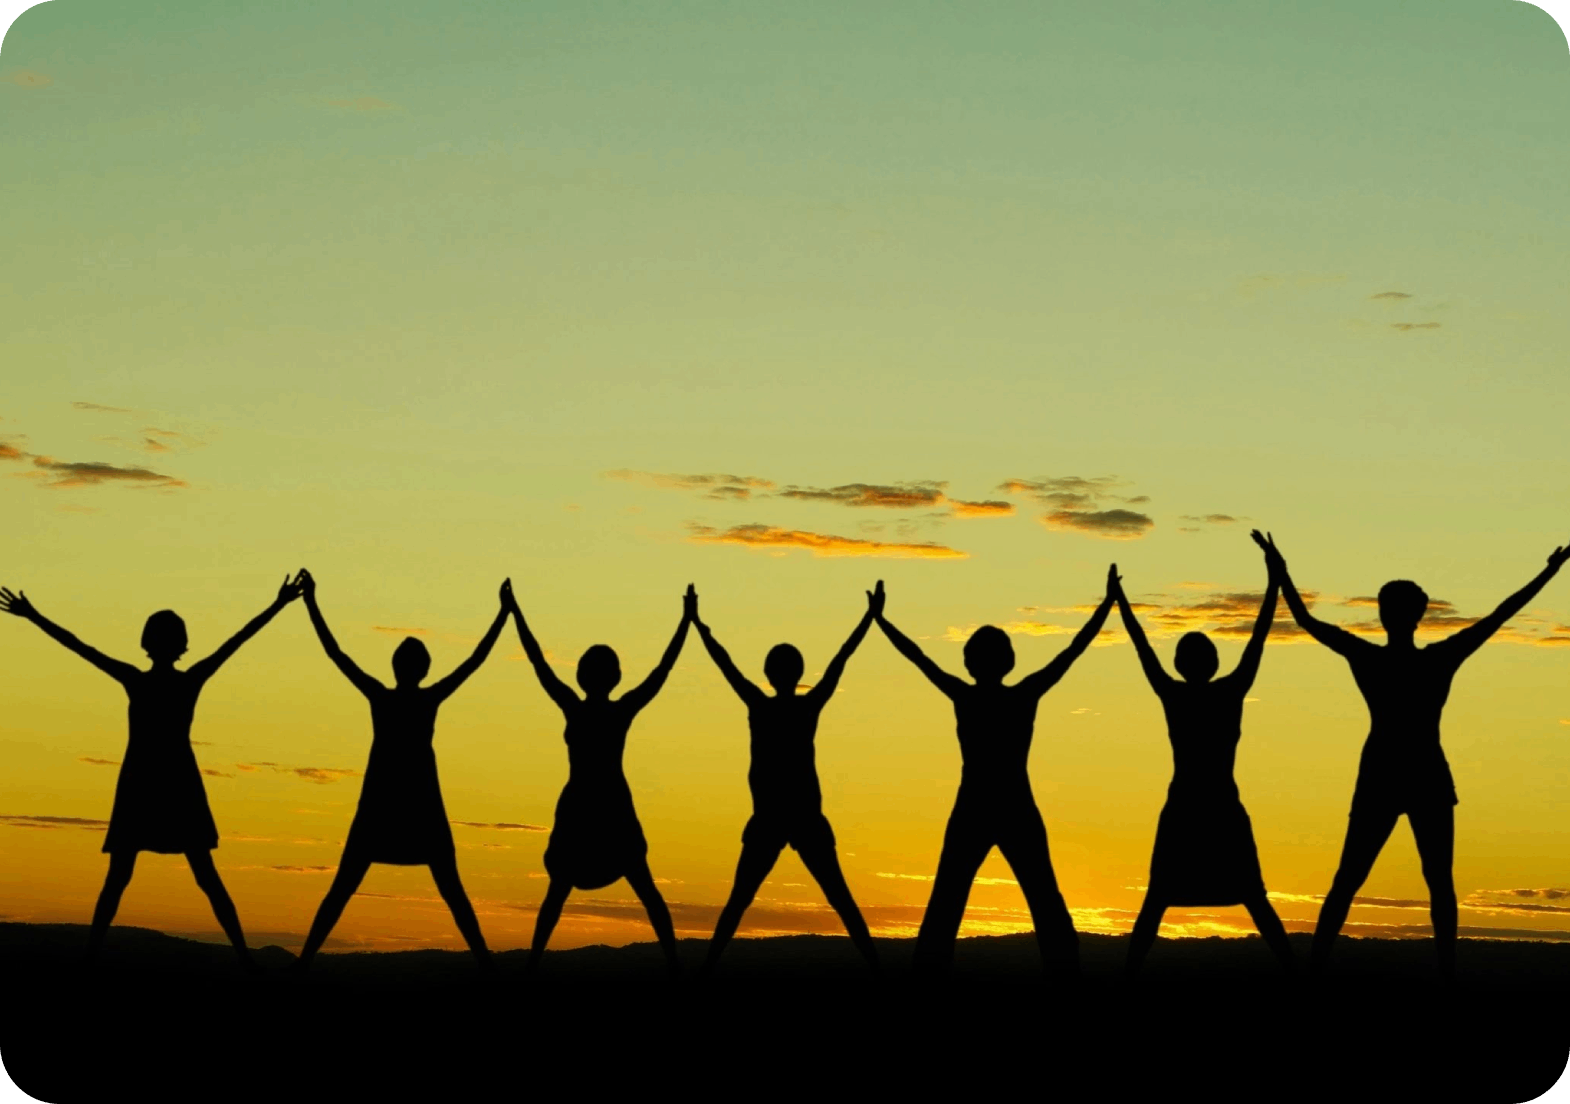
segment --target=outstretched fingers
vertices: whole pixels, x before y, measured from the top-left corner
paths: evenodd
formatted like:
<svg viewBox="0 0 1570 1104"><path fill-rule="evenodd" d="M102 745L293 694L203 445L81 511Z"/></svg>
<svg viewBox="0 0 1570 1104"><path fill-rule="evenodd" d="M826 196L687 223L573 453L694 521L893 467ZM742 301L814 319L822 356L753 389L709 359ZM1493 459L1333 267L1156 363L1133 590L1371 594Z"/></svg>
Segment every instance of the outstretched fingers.
<svg viewBox="0 0 1570 1104"><path fill-rule="evenodd" d="M32 612L32 608L24 592L12 592L8 588L0 587L0 610L15 615L23 617L29 616Z"/></svg>

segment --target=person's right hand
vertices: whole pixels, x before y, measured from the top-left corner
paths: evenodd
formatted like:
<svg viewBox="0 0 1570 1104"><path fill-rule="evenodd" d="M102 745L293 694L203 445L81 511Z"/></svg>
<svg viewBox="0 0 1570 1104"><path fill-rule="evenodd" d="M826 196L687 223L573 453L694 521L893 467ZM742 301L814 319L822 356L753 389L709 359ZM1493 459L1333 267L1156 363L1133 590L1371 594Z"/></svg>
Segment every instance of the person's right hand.
<svg viewBox="0 0 1570 1104"><path fill-rule="evenodd" d="M1114 562L1109 567L1107 579L1107 587L1106 594L1108 598L1115 598L1121 591L1121 578L1118 573L1117 566Z"/></svg>
<svg viewBox="0 0 1570 1104"><path fill-rule="evenodd" d="M683 596L683 616L690 622L697 623L699 619L698 610L698 597L693 585L689 584Z"/></svg>
<svg viewBox="0 0 1570 1104"><path fill-rule="evenodd" d="M499 592L499 599L502 610L509 613L518 607L509 576L501 585Z"/></svg>
<svg viewBox="0 0 1570 1104"><path fill-rule="evenodd" d="M300 589L300 593L308 600L314 600L316 587L314 577L303 566L297 573L294 582Z"/></svg>
<svg viewBox="0 0 1570 1104"><path fill-rule="evenodd" d="M883 616L886 598L883 580L878 580L874 590L866 592L868 601L868 611L875 619Z"/></svg>
<svg viewBox="0 0 1570 1104"><path fill-rule="evenodd" d="M1558 547L1552 552L1548 558L1548 563L1551 568L1557 571L1570 557L1570 544L1562 547Z"/></svg>
<svg viewBox="0 0 1570 1104"><path fill-rule="evenodd" d="M1281 575L1286 575L1286 563L1283 556L1275 544L1271 534L1263 534L1256 529L1251 531L1251 536L1255 543L1264 551L1268 569L1272 572Z"/></svg>
<svg viewBox="0 0 1570 1104"><path fill-rule="evenodd" d="M21 617L30 619L35 616L36 611L23 592L11 592L8 588L0 587L0 610Z"/></svg>

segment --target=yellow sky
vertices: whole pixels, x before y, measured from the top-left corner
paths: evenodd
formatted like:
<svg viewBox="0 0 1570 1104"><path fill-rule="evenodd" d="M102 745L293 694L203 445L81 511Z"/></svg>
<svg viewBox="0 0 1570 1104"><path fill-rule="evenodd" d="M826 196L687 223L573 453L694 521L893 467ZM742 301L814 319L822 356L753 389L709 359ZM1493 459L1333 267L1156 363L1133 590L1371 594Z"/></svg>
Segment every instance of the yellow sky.
<svg viewBox="0 0 1570 1104"><path fill-rule="evenodd" d="M534 5L455 25L433 5L328 3L301 14L54 2L19 19L0 54L0 117L9 149L0 338L0 503L10 537L0 579L99 648L129 660L148 612L179 610L201 656L267 603L285 571L309 565L341 643L380 677L401 634L418 632L444 672L485 628L504 575L563 674L590 643L615 645L630 682L655 662L693 581L717 635L753 676L773 643L796 642L815 676L885 578L891 618L952 671L975 625L1007 627L1025 670L1047 662L1094 604L1114 559L1164 658L1182 630L1209 630L1231 663L1265 578L1249 527L1272 529L1321 615L1357 628L1387 578L1414 577L1437 599L1430 622L1445 629L1488 611L1569 537L1562 452L1565 50L1553 22L1530 5L1356 3L1299 12L1148 6L1122 22L1088 11L903 12L880 22L825 4L763 19L697 4L631 24L597 7ZM369 748L369 714L291 607L206 689L193 731L222 840L216 859L255 941L297 943L338 859ZM1570 933L1564 866L1570 855L1570 597L1558 580L1457 678L1443 736L1458 785L1456 870L1464 930ZM0 910L13 919L86 921L106 864L98 850L126 732L119 688L23 623L0 623ZM1125 931L1139 903L1170 765L1160 712L1120 631L1110 630L1041 705L1031 770L1064 893L1083 931ZM876 932L909 933L919 921L960 770L947 704L874 632L854 659L819 728L819 769L849 882ZM436 747L463 874L493 945L525 944L544 885L541 852L567 767L560 721L509 636L442 713ZM1366 716L1344 663L1280 626L1248 706L1237 771L1269 886L1290 929L1310 925L1337 859ZM625 761L658 876L683 934L706 935L726 894L748 808L745 714L699 647L693 644L633 731ZM334 935L346 946L459 945L425 871L376 867ZM180 859L144 855L120 921L212 936L216 926ZM1348 932L1415 930L1426 894L1404 826L1381 858ZM742 931L838 930L803 868L786 855ZM647 938L641 912L624 885L572 897L557 944ZM967 932L1028 928L1021 895L996 855L972 894ZM1242 909L1171 912L1172 933L1247 930Z"/></svg>

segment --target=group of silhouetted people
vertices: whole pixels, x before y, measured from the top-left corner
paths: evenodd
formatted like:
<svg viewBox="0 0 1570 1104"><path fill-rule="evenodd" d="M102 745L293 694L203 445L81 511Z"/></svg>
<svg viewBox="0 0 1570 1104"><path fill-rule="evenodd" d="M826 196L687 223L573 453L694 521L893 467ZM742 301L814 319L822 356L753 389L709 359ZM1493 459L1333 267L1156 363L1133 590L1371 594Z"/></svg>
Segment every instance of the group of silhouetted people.
<svg viewBox="0 0 1570 1104"><path fill-rule="evenodd" d="M745 678L698 614L698 597L688 586L678 627L653 672L619 699L610 696L622 678L618 655L605 644L585 650L575 672L581 696L554 673L505 581L497 614L472 654L448 676L425 686L431 658L423 642L409 636L394 649L391 688L367 674L340 649L322 614L309 571L285 580L274 602L207 658L178 670L188 644L184 622L167 609L149 616L140 642L152 662L148 670L109 658L41 615L23 594L0 588L0 608L27 620L122 684L129 698L129 738L103 848L111 863L92 921L88 956L97 956L140 852L183 853L236 952L250 961L238 915L210 856L219 839L189 736L196 701L208 678L288 603L301 596L325 653L371 704L373 738L360 799L333 882L315 915L298 962L303 970L323 944L372 863L427 866L471 951L488 967L490 954L457 870L454 841L440 791L433 741L437 709L486 659L509 618L546 693L563 713L570 768L544 857L549 884L537 918L528 967L536 968L572 889L596 889L625 878L642 902L672 970L679 964L672 920L649 867L645 840L621 762L631 724L662 688L692 627L749 714L753 813L744 830L734 883L711 940L704 969L713 968L785 846L795 849L872 969L878 969L877 949L840 868L834 833L823 811L814 750L816 723L872 623L952 702L964 768L914 955L916 970L940 974L950 964L971 886L994 845L1009 863L1027 901L1043 960L1063 975L1078 972L1077 934L1053 870L1044 823L1026 771L1037 705L1099 633L1115 603L1167 721L1175 770L1156 832L1147 893L1133 930L1127 965L1138 970L1169 907L1244 905L1285 969L1294 965L1290 941L1267 896L1253 834L1232 773L1245 700L1259 668L1280 595L1303 630L1347 659L1371 715L1339 868L1313 934L1312 965L1322 966L1352 902L1401 814L1410 820L1427 883L1440 970L1453 973L1457 907L1452 877L1455 789L1439 740L1442 709L1458 666L1539 592L1570 555L1570 548L1555 548L1544 570L1490 614L1442 641L1419 648L1413 638L1429 599L1412 581L1387 582L1377 600L1388 643L1379 645L1311 616L1271 538L1254 531L1268 568L1268 587L1239 666L1218 679L1219 654L1204 633L1187 632L1176 645L1176 679L1162 667L1124 593L1115 564L1108 572L1105 597L1067 647L1045 667L1005 686L1016 659L1007 633L993 626L979 627L963 646L969 682L944 670L885 618L883 584L867 594L867 609L816 685L803 688L804 657L789 643L771 648L763 667L772 695Z"/></svg>

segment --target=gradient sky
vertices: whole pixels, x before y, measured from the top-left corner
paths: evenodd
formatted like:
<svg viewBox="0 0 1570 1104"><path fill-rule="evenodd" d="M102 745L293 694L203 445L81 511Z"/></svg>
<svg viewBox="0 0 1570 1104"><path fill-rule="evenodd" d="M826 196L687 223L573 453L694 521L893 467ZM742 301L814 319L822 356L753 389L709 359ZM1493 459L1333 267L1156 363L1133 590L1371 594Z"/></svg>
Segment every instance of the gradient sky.
<svg viewBox="0 0 1570 1104"><path fill-rule="evenodd" d="M505 575L563 673L587 644L611 642L632 679L654 662L694 581L714 631L753 675L773 642L797 642L814 674L855 622L874 579L887 580L890 617L953 670L971 626L1009 625L1024 670L1055 655L1117 561L1166 658L1184 628L1215 629L1228 662L1265 574L1247 528L1270 528L1323 616L1355 625L1386 578L1414 577L1438 600L1436 624L1486 613L1570 537L1564 431L1570 95L1565 36L1526 3L1106 4L670 4L122 3L53 0L20 17L0 52L0 365L0 499L9 538L0 579L96 646L129 660L148 612L178 609L200 656L268 602L285 571L307 564L344 647L380 676L402 632L419 630L443 671L473 646ZM193 730L223 840L216 857L254 941L297 944L338 858L369 746L369 712L291 607L206 689ZM1456 873L1464 931L1570 936L1570 580L1559 579L1458 677L1443 734L1458 785ZM0 623L0 912L13 919L85 922L106 866L98 850L125 736L121 690L21 621ZM1062 887L1083 931L1126 931L1139 904L1170 764L1159 708L1120 632L1109 631L1041 705L1032 770ZM850 883L875 931L909 935L919 921L960 770L949 709L876 632L853 661L818 735L820 774ZM509 633L489 664L442 710L436 744L463 875L494 946L526 944L543 890L543 831L549 820L567 769L560 722ZM1309 928L1337 858L1367 716L1342 660L1285 632L1268 651L1246 718L1237 772L1270 886L1291 929ZM628 743L627 773L679 930L706 936L727 891L747 810L745 713L694 640ZM374 867L332 946L462 945L423 868ZM120 922L217 937L181 858L147 855L126 895ZM1404 824L1376 867L1348 933L1421 931L1426 893ZM742 932L841 930L798 861L786 854ZM572 897L556 944L648 939L641 910L624 884ZM995 854L972 896L967 932L1028 929L1020 892ZM1251 931L1242 908L1171 911L1169 934Z"/></svg>

